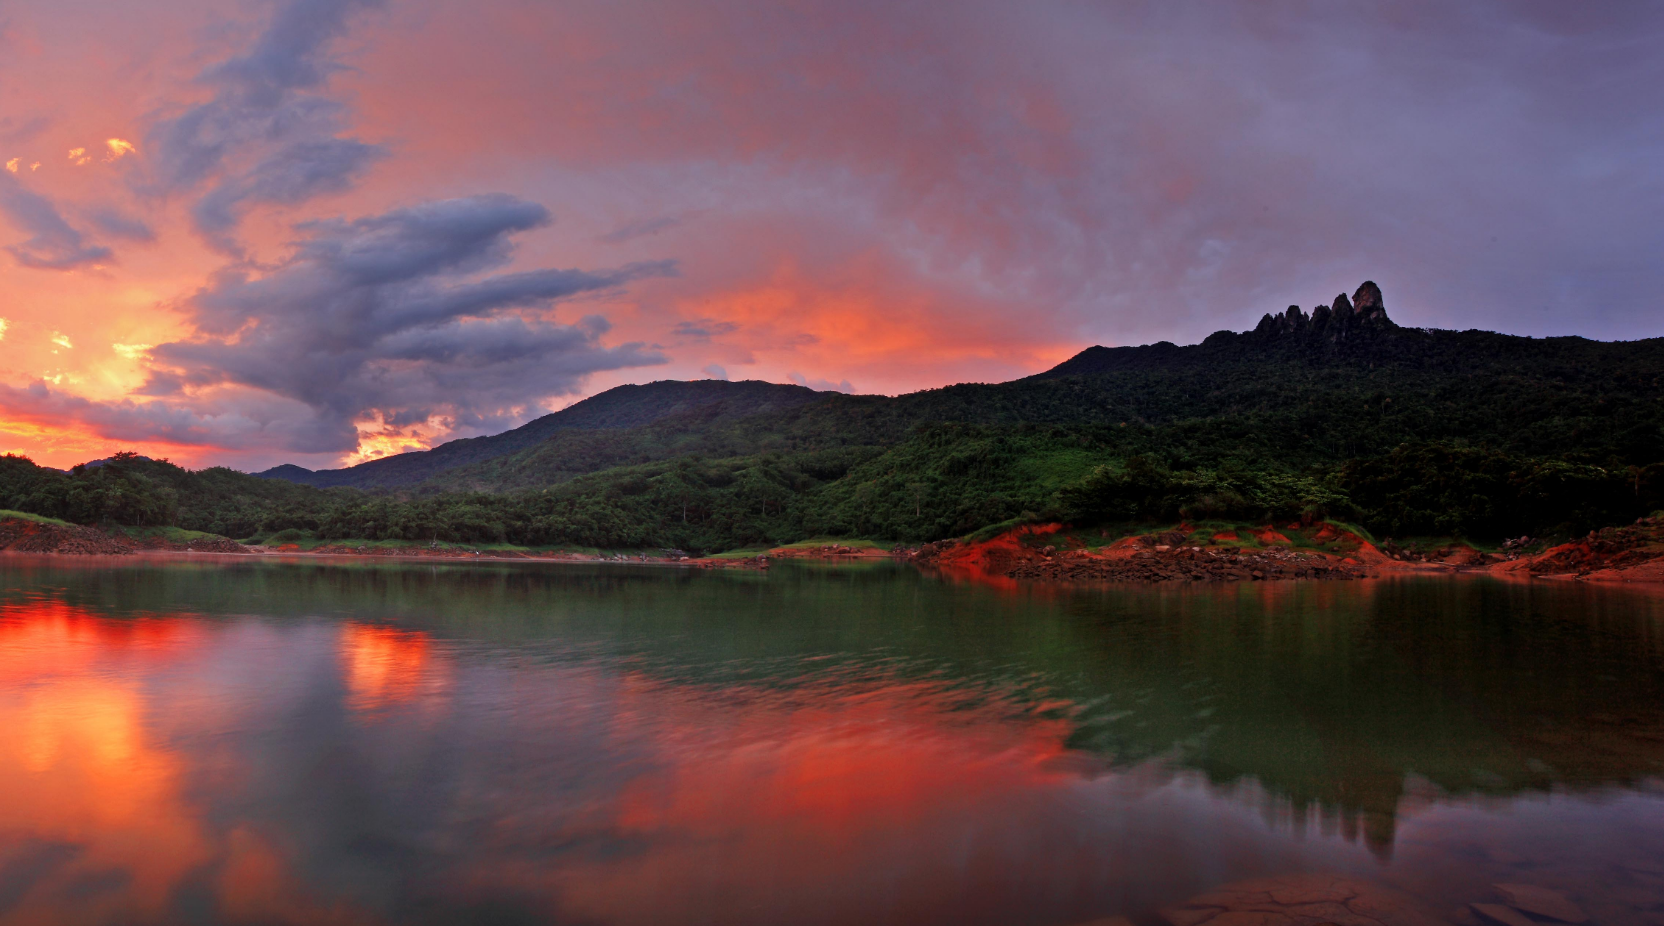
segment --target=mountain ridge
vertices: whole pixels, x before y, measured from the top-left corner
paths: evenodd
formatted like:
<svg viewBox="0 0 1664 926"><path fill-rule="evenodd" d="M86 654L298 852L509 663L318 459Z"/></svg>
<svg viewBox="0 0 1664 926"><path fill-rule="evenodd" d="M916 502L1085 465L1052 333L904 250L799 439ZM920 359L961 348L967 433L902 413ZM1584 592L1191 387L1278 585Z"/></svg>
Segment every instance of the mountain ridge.
<svg viewBox="0 0 1664 926"><path fill-rule="evenodd" d="M691 381L662 380L651 383L621 385L500 434L452 440L427 450L405 452L338 469L316 471L286 463L252 475L319 487L385 488L415 484L444 471L514 453L537 444L562 431L624 429L644 426L667 416L697 408L726 404L754 412L793 407L823 395L805 387L756 381L695 380Z"/></svg>
<svg viewBox="0 0 1664 926"><path fill-rule="evenodd" d="M609 468L643 464L687 454L718 458L768 453L835 452L854 460L898 441L911 429L932 422L988 426L1174 422L1189 416L1237 415L1270 399L1241 387L1223 388L1218 381L1280 363L1346 390L1367 379L1385 394L1460 371L1516 376L1529 367L1531 377L1585 378L1588 367L1622 369L1648 364L1664 341L1598 342L1576 337L1537 339L1491 332L1406 328L1390 320L1380 287L1367 280L1355 291L1306 312L1293 305L1280 314L1265 313L1254 328L1240 332L1220 331L1193 345L1092 346L1048 370L1003 384L956 384L892 397L825 393L756 381L664 381L609 390L504 434L449 442L431 450L402 454L339 470L312 472L285 465L258 475L314 485L430 493L452 491L503 492L547 486ZM1305 401L1298 390L1280 401Z"/></svg>

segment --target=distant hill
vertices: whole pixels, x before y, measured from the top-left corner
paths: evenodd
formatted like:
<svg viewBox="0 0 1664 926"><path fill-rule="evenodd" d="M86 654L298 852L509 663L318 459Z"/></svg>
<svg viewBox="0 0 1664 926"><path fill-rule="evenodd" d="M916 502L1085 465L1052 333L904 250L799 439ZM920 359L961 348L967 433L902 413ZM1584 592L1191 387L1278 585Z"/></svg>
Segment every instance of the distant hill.
<svg viewBox="0 0 1664 926"><path fill-rule="evenodd" d="M501 434L450 441L427 451L406 452L341 469L314 471L286 463L255 475L320 487L389 488L415 485L452 469L509 455L547 440L564 431L636 429L671 416L694 414L709 422L792 408L816 400L821 394L801 386L752 381L701 380L697 381L661 381L643 385L622 385Z"/></svg>

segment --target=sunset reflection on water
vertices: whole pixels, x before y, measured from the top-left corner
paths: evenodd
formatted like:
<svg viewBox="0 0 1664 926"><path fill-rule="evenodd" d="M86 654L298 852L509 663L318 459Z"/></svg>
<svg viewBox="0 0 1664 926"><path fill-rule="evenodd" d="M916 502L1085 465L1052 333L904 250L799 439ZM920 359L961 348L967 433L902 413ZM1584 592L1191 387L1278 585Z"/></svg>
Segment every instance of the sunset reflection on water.
<svg viewBox="0 0 1664 926"><path fill-rule="evenodd" d="M201 666L217 642L208 626L185 619L112 620L53 601L0 608L0 727L13 732L0 740L0 859L8 875L27 879L0 918L17 923L124 922L168 919L187 883L212 895L218 908L276 922L330 922L329 910L307 903L277 849L247 826L218 827L209 823L193 792L212 783L214 757L180 750L164 735L166 703L157 703L154 680Z"/></svg>
<svg viewBox="0 0 1664 926"><path fill-rule="evenodd" d="M100 593L77 594L55 573L0 598L0 604L0 923L720 922L1069 924L1116 913L1140 915L1234 878L1316 870L1367 873L1449 909L1496 879L1558 877L1569 890L1647 889L1623 860L1664 849L1656 709L1589 725L1660 679L1657 616L1625 617L1619 599L1588 598L1589 644L1514 622L1500 658L1494 637L1429 646L1424 630L1359 619L1404 589L1332 586L1131 599L1149 615L1136 624L1065 615L1126 593L993 589L848 572L733 580L583 573L325 569L244 573L155 569L118 573ZM1603 908L1603 922L1648 924L1644 906ZM758 604L793 588L825 606ZM1566 714L1523 722L1497 713L1511 707ZM161 598L195 601L199 610L159 611ZM1404 602L1412 615L1442 590Z"/></svg>
<svg viewBox="0 0 1664 926"><path fill-rule="evenodd" d="M344 667L344 679L349 693L348 706L353 710L374 713L421 697L440 694L443 690L446 674L444 664L431 658L430 643L427 634L348 622L341 629L341 650Z"/></svg>

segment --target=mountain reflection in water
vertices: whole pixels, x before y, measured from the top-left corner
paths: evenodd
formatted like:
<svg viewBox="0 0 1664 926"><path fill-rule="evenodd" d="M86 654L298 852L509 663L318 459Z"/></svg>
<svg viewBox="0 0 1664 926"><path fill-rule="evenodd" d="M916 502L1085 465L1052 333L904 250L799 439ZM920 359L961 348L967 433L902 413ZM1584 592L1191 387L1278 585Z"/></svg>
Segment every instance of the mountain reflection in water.
<svg viewBox="0 0 1664 926"><path fill-rule="evenodd" d="M1296 583L1189 589L990 587L927 578L907 569L783 567L765 576L625 568L256 561L84 562L7 557L0 571L0 922L1071 923L1124 912L1136 918L1229 880L1299 871L1344 871L1382 880L1450 913L1500 881L1531 881L1569 892L1601 923L1655 923L1663 915L1664 781L1664 600L1625 589L1447 580Z"/></svg>

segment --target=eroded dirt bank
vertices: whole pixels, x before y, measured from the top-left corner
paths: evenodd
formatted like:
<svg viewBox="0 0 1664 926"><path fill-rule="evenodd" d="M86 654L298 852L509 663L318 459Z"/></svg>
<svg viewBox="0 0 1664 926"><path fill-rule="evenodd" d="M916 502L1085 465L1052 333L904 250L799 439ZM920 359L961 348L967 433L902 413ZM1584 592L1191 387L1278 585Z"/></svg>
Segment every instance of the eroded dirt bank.
<svg viewBox="0 0 1664 926"><path fill-rule="evenodd" d="M1301 538L1309 546L1298 549L1287 536L1269 527L1247 537L1231 532L1198 532L1182 526L1177 530L1126 537L1092 549L1065 533L1062 524L1026 526L980 542L944 541L922 546L910 556L916 563L945 570L1018 579L1155 582L1212 581L1270 581L1296 579L1355 579L1368 575L1373 565L1390 560L1361 538L1326 525Z"/></svg>
<svg viewBox="0 0 1664 926"><path fill-rule="evenodd" d="M1643 518L1633 524L1590 532L1586 537L1552 547L1535 555L1489 566L1488 571L1505 574L1576 578L1600 581L1664 581L1664 518Z"/></svg>
<svg viewBox="0 0 1664 926"><path fill-rule="evenodd" d="M93 527L42 519L11 517L0 519L0 551L27 553L50 553L92 555L120 555L138 552L185 552L248 553L251 549L228 539L214 535L156 529L131 533L120 530L109 531Z"/></svg>
<svg viewBox="0 0 1664 926"><path fill-rule="evenodd" d="M1081 544L1079 535L1058 524L1024 526L983 541L944 541L924 545L904 555L921 565L964 574L1016 579L1158 582L1219 581L1268 581L1298 579L1352 579L1375 575L1472 573L1512 577L1576 578L1597 581L1664 581L1664 519L1643 519L1634 524L1593 532L1584 538L1535 552L1484 552L1459 542L1446 544L1429 553L1407 553L1389 545L1390 553L1345 528L1329 523L1223 531L1195 530L1184 524L1171 531L1130 536L1096 547Z"/></svg>
<svg viewBox="0 0 1664 926"><path fill-rule="evenodd" d="M102 555L131 553L135 548L131 542L92 527L16 518L0 519L0 550L30 553L61 553Z"/></svg>

